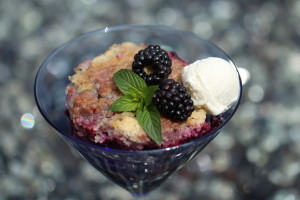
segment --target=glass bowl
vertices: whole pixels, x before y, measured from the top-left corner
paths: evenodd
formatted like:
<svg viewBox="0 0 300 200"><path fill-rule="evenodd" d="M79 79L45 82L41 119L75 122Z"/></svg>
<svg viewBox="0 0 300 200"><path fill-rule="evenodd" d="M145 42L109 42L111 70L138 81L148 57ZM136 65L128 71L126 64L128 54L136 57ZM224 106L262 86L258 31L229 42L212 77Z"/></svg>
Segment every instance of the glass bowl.
<svg viewBox="0 0 300 200"><path fill-rule="evenodd" d="M36 103L41 113L46 120L69 145L77 150L82 157L108 178L127 190L134 195L144 195L156 188L168 178L187 164L216 137L221 130L233 116L238 107L242 92L242 86L239 74L229 56L214 44L191 33L174 29L164 26L140 25L123 25L125 26L109 27L84 34L62 45L50 54L40 67L37 73L34 87ZM68 77L74 73L73 68L84 61L92 58L104 52L114 43L131 42L138 44L157 44L168 51L174 51L184 60L190 63L199 59L213 56L222 58L228 61L236 72L240 85L240 91L238 99L224 114L224 120L221 125L204 136L187 143L169 148L153 150L129 151L108 148L88 143L72 136L72 127L68 117L65 113L66 111L65 100L66 102L65 88L69 82Z"/></svg>

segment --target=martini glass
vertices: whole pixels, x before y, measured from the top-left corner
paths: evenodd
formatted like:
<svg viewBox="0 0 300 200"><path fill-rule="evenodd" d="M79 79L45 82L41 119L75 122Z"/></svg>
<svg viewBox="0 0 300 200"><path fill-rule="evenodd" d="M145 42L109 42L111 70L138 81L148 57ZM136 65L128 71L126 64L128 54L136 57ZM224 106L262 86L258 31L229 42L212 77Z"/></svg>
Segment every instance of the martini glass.
<svg viewBox="0 0 300 200"><path fill-rule="evenodd" d="M112 27L94 31L83 35L64 44L51 53L43 63L37 73L34 87L36 103L42 115L57 132L71 147L75 148L82 157L94 167L109 179L128 191L135 196L141 196L145 195L162 184L168 178L187 164L202 150L213 140L234 114L238 106L242 91L242 87L240 77L236 68L229 57L219 48L207 40L202 39L191 33L172 29L164 26L150 26L146 25L138 26L127 26L122 26ZM65 89L69 82L68 77L74 73L72 69L85 60L90 59L104 52L114 43L131 42L138 44L157 44L166 50L175 52L184 60L190 63L196 60L211 56L223 58L232 64L240 84L240 91L238 99L224 115L224 121L216 128L204 136L184 144L169 148L153 150L130 151L114 149L88 143L80 140L72 136L72 128L69 118L65 113L66 109L65 102L66 100Z"/></svg>

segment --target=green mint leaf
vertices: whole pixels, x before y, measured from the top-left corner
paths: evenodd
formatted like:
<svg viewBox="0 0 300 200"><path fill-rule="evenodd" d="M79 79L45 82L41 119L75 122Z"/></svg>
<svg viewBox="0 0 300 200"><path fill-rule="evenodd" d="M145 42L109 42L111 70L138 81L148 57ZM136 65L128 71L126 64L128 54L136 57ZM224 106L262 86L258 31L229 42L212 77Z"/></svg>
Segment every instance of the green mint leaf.
<svg viewBox="0 0 300 200"><path fill-rule="evenodd" d="M109 110L118 112L125 111L136 111L140 106L140 101L138 99L134 99L133 97L129 95L125 95L116 100L109 108Z"/></svg>
<svg viewBox="0 0 300 200"><path fill-rule="evenodd" d="M140 91L134 88L130 87L128 89L129 94L127 95L129 95L136 99L144 99L144 97L143 92Z"/></svg>
<svg viewBox="0 0 300 200"><path fill-rule="evenodd" d="M162 140L162 135L161 128L160 115L158 111L154 105L152 104L147 105L149 106L143 106L142 108L138 108L136 112L136 115L138 122L143 129L152 140L155 141L160 147Z"/></svg>
<svg viewBox="0 0 300 200"><path fill-rule="evenodd" d="M126 69L122 69L113 74L114 80L117 86L123 94L127 95L131 93L129 90L130 87L133 91L134 91L140 95L142 95L142 93L141 93L146 86L147 88L147 86L144 80L136 74L130 70Z"/></svg>
<svg viewBox="0 0 300 200"><path fill-rule="evenodd" d="M158 85L152 85L154 86L150 86L146 88L142 91L144 97L145 105L148 106L152 101L153 96L155 92L158 88Z"/></svg>

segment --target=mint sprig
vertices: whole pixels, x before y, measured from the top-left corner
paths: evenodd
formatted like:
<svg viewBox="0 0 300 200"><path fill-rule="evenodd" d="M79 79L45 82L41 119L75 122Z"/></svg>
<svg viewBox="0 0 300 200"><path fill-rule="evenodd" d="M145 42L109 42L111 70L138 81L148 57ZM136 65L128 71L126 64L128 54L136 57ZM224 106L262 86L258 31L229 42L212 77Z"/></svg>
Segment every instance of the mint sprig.
<svg viewBox="0 0 300 200"><path fill-rule="evenodd" d="M161 145L162 139L161 124L160 119L160 115L158 111L152 102L152 98L154 94L158 87L157 85L151 86L148 87L145 81L136 74L130 70L125 69L121 69L113 75L114 81L117 86L124 95L117 100L110 106L109 110L118 112L127 111L136 111L136 116L137 120L140 125L150 138L154 141L159 145Z"/></svg>

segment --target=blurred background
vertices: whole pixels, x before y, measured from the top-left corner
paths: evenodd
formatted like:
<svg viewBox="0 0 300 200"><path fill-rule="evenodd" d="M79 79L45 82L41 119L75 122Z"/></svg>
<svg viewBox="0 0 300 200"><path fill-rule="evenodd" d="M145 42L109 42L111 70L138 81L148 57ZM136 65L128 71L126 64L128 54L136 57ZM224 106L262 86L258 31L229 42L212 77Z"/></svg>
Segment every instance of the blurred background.
<svg viewBox="0 0 300 200"><path fill-rule="evenodd" d="M190 0L181 1L137 0L83 0L63 1L41 0L0 0L0 185L0 200L36 199L41 200L53 199L74 200L84 199L127 200L132 199L130 194L105 178L68 147L40 115L34 101L33 86L35 75L39 66L51 51L63 43L84 33L108 26L128 24L161 24L192 32L215 43L231 56L236 65L249 71L251 79L244 87L243 97L239 110L224 131L191 163L150 195L148 199L161 200L293 200L300 199L300 102L300 25L300 0L274 0L270 1L256 0L251 1L209 0L196 1Z"/></svg>

